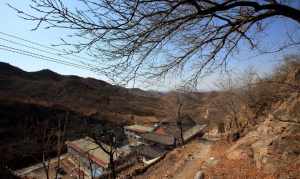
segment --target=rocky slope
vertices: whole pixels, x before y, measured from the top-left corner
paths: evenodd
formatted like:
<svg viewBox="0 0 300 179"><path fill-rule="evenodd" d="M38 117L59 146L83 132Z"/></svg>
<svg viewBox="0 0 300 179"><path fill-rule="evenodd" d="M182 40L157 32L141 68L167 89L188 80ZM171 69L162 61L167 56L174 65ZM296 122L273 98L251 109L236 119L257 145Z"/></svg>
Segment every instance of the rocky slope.
<svg viewBox="0 0 300 179"><path fill-rule="evenodd" d="M248 133L234 144L228 151L226 155L229 159L236 160L245 159L254 161L256 167L271 174L283 172L280 175L294 177L299 176L298 170L300 167L300 116L299 114L300 98L299 94L294 94L286 101L278 105L278 108L270 113L264 122L260 123L256 128Z"/></svg>

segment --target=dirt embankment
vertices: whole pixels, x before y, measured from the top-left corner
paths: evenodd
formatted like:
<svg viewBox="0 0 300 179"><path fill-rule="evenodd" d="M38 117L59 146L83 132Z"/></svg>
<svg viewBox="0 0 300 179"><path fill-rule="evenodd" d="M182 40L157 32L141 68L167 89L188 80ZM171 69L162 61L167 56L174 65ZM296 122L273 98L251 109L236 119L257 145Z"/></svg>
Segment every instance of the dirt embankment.
<svg viewBox="0 0 300 179"><path fill-rule="evenodd" d="M209 158L212 146L214 142L206 140L201 139L197 139L187 144L183 147L179 147L168 153L164 159L158 163L151 167L142 175L135 178L140 179L146 178L149 179L161 179L165 178L165 179L169 178L178 179L193 178L194 174L200 169L202 164Z"/></svg>
<svg viewBox="0 0 300 179"><path fill-rule="evenodd" d="M279 163L271 163L278 168L275 172L271 172L265 168L258 168L254 160L253 155L251 159L246 153L242 152L235 154L235 152L239 152L239 149L232 153L232 148L239 144L230 143L227 141L222 139L218 140L206 138L208 139L194 140L184 146L185 147L178 148L172 151L161 161L150 168L142 175L133 177L137 179L190 179L194 178L198 171L203 171L205 178L228 178L232 179L249 178L270 178L274 179L279 178L295 178L299 177L300 169L299 164L288 161L289 165L284 167L276 165ZM295 156L293 161L296 161ZM285 161L281 161L282 164Z"/></svg>

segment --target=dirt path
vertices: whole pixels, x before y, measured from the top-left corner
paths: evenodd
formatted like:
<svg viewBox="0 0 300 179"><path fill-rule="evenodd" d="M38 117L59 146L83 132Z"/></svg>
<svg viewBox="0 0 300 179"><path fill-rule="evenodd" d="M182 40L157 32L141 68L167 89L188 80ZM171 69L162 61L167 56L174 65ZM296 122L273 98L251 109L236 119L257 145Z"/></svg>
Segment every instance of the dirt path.
<svg viewBox="0 0 300 179"><path fill-rule="evenodd" d="M198 171L201 169L202 165L206 163L206 161L209 161L210 157L211 145L212 147L213 142L206 140L198 140L196 144L192 146L190 153L187 159L187 160L182 167L177 169L177 171L172 178L175 179L190 179L194 178L195 175L197 171Z"/></svg>
<svg viewBox="0 0 300 179"><path fill-rule="evenodd" d="M210 158L210 153L214 145L214 141L203 139L196 139L187 144L183 147L180 147L172 151L160 162L152 167L148 170L143 175L135 177L135 179L192 179L196 173L198 171L209 162Z"/></svg>

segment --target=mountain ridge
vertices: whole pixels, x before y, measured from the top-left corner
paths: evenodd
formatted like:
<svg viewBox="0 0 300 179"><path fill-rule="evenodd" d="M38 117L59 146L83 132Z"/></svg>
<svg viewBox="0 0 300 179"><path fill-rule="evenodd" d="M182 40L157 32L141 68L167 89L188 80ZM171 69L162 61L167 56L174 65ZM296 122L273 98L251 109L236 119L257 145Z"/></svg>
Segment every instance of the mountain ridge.
<svg viewBox="0 0 300 179"><path fill-rule="evenodd" d="M61 105L86 115L97 114L101 113L110 116L110 113L116 113L117 118L123 122L127 122L131 119L130 115L135 116L149 116L162 117L164 116L159 93L156 94L139 89L130 89L110 84L104 81L88 77L89 78L84 78L72 75L61 75L48 69L46 69L34 72L27 72L17 67L15 67L7 63L0 62L0 94L6 99L24 101L35 104L54 105Z"/></svg>

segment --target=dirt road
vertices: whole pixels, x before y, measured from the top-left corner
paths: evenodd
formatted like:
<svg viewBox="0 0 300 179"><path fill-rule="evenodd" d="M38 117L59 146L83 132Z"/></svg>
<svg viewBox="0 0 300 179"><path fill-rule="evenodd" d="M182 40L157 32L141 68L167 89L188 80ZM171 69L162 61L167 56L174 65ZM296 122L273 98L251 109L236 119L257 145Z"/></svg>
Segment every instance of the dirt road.
<svg viewBox="0 0 300 179"><path fill-rule="evenodd" d="M196 139L187 144L184 147L180 147L172 151L160 162L152 167L146 172L141 176L135 177L139 179L145 178L150 179L192 179L198 170L209 163L211 157L210 154L214 142L206 139Z"/></svg>
<svg viewBox="0 0 300 179"><path fill-rule="evenodd" d="M210 153L213 142L207 140L201 139L203 140L198 140L191 146L187 146L190 147L191 147L188 152L190 152L190 153L184 165L179 168L178 168L176 172L172 178L175 179L190 179L194 178L195 174L200 170L203 165L206 165L207 161L210 161Z"/></svg>

